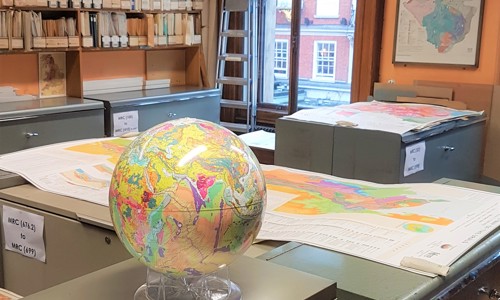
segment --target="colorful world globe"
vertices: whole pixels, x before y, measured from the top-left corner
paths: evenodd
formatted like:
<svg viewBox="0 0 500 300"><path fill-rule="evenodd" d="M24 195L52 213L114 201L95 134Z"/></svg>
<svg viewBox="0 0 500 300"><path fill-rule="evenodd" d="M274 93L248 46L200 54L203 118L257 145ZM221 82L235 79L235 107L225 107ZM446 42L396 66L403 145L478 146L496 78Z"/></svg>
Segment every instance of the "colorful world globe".
<svg viewBox="0 0 500 300"><path fill-rule="evenodd" d="M196 276L210 273L230 263L249 247L259 231L266 202L266 191L263 173L253 152L232 132L216 124L196 119L183 118L160 124L142 133L125 149L114 169L109 192L109 203L112 220L118 236L128 251L148 267L158 272L175 276Z"/></svg>

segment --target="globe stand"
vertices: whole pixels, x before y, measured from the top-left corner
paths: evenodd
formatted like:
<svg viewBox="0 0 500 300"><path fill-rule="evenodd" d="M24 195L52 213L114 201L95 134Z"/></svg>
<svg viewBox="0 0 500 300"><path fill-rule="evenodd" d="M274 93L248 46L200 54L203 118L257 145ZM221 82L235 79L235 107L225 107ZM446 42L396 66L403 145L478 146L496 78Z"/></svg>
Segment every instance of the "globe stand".
<svg viewBox="0 0 500 300"><path fill-rule="evenodd" d="M147 270L147 276L146 283L138 288L134 296L134 300L165 300L169 299L182 300L241 300L241 291L235 283L229 280L229 272L227 266L223 266L218 271L208 274L199 276L177 277L157 272L149 268Z"/></svg>

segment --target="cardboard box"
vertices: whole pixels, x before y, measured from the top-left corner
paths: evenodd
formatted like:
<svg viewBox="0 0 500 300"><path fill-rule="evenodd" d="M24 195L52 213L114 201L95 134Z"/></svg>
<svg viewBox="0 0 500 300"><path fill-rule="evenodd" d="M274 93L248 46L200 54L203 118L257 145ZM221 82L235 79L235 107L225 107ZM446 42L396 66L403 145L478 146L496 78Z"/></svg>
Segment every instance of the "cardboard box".
<svg viewBox="0 0 500 300"><path fill-rule="evenodd" d="M93 37L91 36L82 36L82 47L86 48L93 47Z"/></svg>
<svg viewBox="0 0 500 300"><path fill-rule="evenodd" d="M78 36L68 36L68 47L79 47L80 45L80 41Z"/></svg>
<svg viewBox="0 0 500 300"><path fill-rule="evenodd" d="M0 38L0 49L8 49L9 47L9 42L8 38Z"/></svg>
<svg viewBox="0 0 500 300"><path fill-rule="evenodd" d="M44 37L34 37L33 40L33 48L46 48L46 38Z"/></svg>
<svg viewBox="0 0 500 300"><path fill-rule="evenodd" d="M12 38L11 41L11 45L12 49L23 49L24 47L24 45L23 38Z"/></svg>
<svg viewBox="0 0 500 300"><path fill-rule="evenodd" d="M67 48L68 46L68 41L67 37L46 37L46 47L49 48Z"/></svg>

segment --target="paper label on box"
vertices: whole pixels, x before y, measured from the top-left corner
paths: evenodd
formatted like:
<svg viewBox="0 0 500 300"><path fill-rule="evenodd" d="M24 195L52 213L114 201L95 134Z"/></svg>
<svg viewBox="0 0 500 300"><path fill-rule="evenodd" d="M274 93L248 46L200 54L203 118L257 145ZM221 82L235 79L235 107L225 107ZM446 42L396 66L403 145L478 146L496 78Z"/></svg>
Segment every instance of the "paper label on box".
<svg viewBox="0 0 500 300"><path fill-rule="evenodd" d="M404 177L405 177L418 172L424 170L424 163L426 146L424 141L406 147L406 153L404 169Z"/></svg>
<svg viewBox="0 0 500 300"><path fill-rule="evenodd" d="M170 4L170 9L173 10L178 10L179 8L179 1L171 1Z"/></svg>
<svg viewBox="0 0 500 300"><path fill-rule="evenodd" d="M203 1L194 1L193 4L193 9L196 10L202 10L203 8Z"/></svg>
<svg viewBox="0 0 500 300"><path fill-rule="evenodd" d="M0 38L0 49L8 49L9 45L8 42L8 38Z"/></svg>
<svg viewBox="0 0 500 300"><path fill-rule="evenodd" d="M22 38L13 38L12 37L11 42L12 49L20 49L24 48L24 42Z"/></svg>
<svg viewBox="0 0 500 300"><path fill-rule="evenodd" d="M113 113L113 136L121 136L124 134L132 132L139 132L138 125L139 120L138 111L137 110L133 111L130 111L118 113Z"/></svg>
<svg viewBox="0 0 500 300"><path fill-rule="evenodd" d="M31 213L4 205L3 208L3 231L5 243L5 249L45 262L46 258L45 247L43 236L44 226L44 217L36 214Z"/></svg>
<svg viewBox="0 0 500 300"><path fill-rule="evenodd" d="M83 36L82 39L82 47L93 47L93 40L92 36Z"/></svg>

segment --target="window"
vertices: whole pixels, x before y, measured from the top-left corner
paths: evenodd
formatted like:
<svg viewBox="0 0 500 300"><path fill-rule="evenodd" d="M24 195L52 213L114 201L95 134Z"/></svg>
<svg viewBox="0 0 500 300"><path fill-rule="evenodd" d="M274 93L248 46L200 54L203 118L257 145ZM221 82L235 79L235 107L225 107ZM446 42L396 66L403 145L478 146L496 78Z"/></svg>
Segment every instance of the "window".
<svg viewBox="0 0 500 300"><path fill-rule="evenodd" d="M339 4L340 0L316 0L316 12L315 17L318 18L338 18L339 16Z"/></svg>
<svg viewBox="0 0 500 300"><path fill-rule="evenodd" d="M275 43L274 66L274 73L276 78L287 78L288 74L287 69L288 71L288 40L276 40Z"/></svg>
<svg viewBox="0 0 500 300"><path fill-rule="evenodd" d="M335 42L321 41L316 41L314 47L314 70L313 74L314 78L322 80L327 79L335 80L335 62L336 44Z"/></svg>

